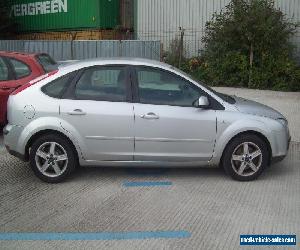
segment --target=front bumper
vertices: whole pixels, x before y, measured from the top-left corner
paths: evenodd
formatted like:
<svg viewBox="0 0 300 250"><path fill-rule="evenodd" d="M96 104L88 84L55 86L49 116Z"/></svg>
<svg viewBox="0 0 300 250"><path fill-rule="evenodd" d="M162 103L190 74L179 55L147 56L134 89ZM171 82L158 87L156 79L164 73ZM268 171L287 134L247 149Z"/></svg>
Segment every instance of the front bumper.
<svg viewBox="0 0 300 250"><path fill-rule="evenodd" d="M288 140L286 144L286 150L282 150L286 153L283 153L280 155L273 156L271 160L271 164L273 164L283 161L286 157L288 153L289 148L290 148L291 139L290 135L288 138ZM288 136L289 134L288 132Z"/></svg>

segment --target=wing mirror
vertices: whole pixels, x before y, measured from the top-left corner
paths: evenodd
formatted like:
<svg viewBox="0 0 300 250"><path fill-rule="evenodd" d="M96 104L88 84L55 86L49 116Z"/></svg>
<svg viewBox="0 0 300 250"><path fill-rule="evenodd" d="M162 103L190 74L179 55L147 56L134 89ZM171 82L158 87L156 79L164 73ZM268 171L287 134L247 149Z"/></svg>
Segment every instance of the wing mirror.
<svg viewBox="0 0 300 250"><path fill-rule="evenodd" d="M210 105L208 98L205 96L200 96L199 99L198 99L194 102L194 106L198 108L207 109Z"/></svg>

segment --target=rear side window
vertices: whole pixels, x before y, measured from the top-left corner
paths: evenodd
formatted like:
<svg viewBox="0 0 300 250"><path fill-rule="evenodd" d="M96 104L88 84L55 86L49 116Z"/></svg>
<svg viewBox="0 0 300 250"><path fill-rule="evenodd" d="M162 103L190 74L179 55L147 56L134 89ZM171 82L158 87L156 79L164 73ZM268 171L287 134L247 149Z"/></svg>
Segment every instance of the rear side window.
<svg viewBox="0 0 300 250"><path fill-rule="evenodd" d="M10 58L11 59L9 59L14 69L16 75L16 79L20 79L30 75L31 74L31 70L30 70L29 66L22 62L18 60Z"/></svg>
<svg viewBox="0 0 300 250"><path fill-rule="evenodd" d="M44 54L40 55L36 56L36 57L38 61L39 62L46 73L53 71L58 69L58 65L57 64L50 56L46 54Z"/></svg>
<svg viewBox="0 0 300 250"><path fill-rule="evenodd" d="M56 98L61 98L71 82L74 78L76 74L76 72L72 72L51 82L41 88L42 92L51 97Z"/></svg>
<svg viewBox="0 0 300 250"><path fill-rule="evenodd" d="M77 83L75 90L75 99L86 100L109 101L119 102L127 101L127 83L126 68L123 66L105 66L101 67L95 67L85 70L81 77Z"/></svg>
<svg viewBox="0 0 300 250"><path fill-rule="evenodd" d="M4 81L9 79L9 73L8 68L5 62L4 63L4 59L0 57L0 81Z"/></svg>

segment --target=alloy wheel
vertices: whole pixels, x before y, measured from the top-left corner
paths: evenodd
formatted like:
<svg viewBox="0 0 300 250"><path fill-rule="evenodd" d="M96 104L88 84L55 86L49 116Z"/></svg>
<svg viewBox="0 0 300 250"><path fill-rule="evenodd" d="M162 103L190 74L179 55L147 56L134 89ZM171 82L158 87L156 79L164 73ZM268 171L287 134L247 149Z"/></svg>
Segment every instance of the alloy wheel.
<svg viewBox="0 0 300 250"><path fill-rule="evenodd" d="M35 159L36 165L39 171L44 175L48 177L57 177L63 174L65 171L67 167L68 163L68 156L66 150L59 144L55 142L45 142L40 146L36 152Z"/></svg>
<svg viewBox="0 0 300 250"><path fill-rule="evenodd" d="M261 168L263 156L261 149L255 143L251 142L243 142L234 149L231 159L232 169L240 176L250 176L256 173Z"/></svg>

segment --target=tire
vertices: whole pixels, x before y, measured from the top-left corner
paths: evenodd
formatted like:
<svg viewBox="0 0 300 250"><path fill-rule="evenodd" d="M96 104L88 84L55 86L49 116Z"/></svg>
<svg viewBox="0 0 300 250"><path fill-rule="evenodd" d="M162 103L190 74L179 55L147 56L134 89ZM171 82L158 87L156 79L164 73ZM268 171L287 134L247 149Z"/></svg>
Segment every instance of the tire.
<svg viewBox="0 0 300 250"><path fill-rule="evenodd" d="M242 181L252 181L256 179L261 175L264 170L268 165L269 161L270 154L266 142L256 135L252 134L244 134L235 138L229 143L224 151L222 159L222 164L226 173L230 176L235 180Z"/></svg>
<svg viewBox="0 0 300 250"><path fill-rule="evenodd" d="M76 152L70 142L66 139L58 135L54 134L49 134L42 136L35 141L34 142L31 147L29 161L30 159L30 165L35 175L40 179L45 182L50 183L58 183L63 181L70 176L75 169L78 163Z"/></svg>

